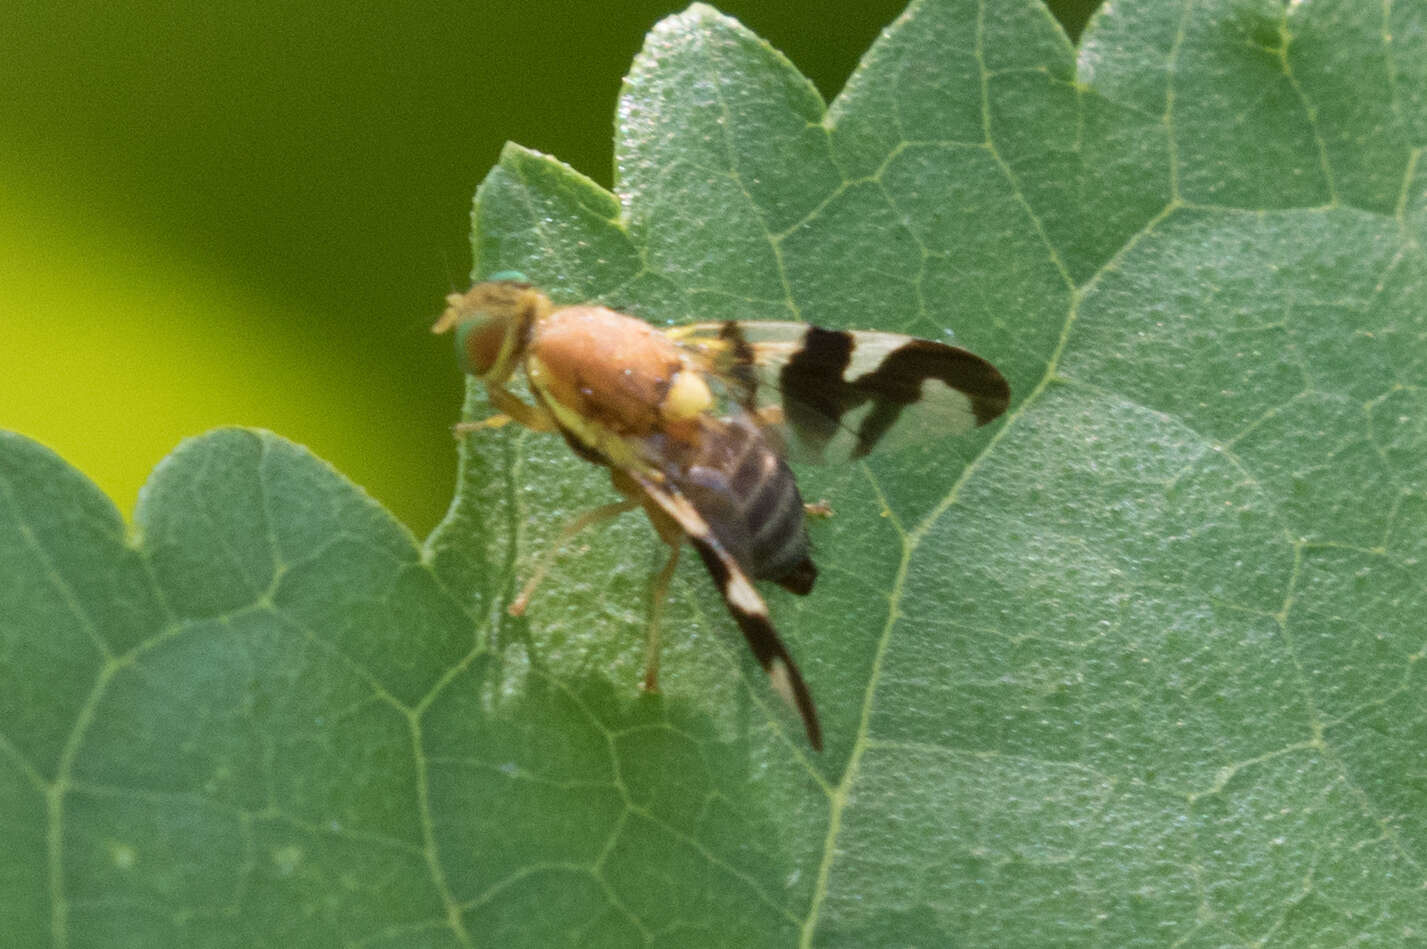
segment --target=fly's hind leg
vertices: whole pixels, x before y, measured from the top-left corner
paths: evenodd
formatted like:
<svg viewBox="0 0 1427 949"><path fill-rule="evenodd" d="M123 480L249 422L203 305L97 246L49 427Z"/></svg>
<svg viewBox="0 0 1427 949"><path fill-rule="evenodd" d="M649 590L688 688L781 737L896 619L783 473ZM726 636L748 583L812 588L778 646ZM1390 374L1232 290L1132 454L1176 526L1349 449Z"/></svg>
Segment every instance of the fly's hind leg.
<svg viewBox="0 0 1427 949"><path fill-rule="evenodd" d="M542 553L529 579L507 611L512 616L519 616L523 614L530 598L553 565L566 543L577 534L589 527L610 519L635 508L638 503L626 498L585 512L568 523L555 541Z"/></svg>
<svg viewBox="0 0 1427 949"><path fill-rule="evenodd" d="M664 566L654 577L652 582L650 616L646 636L645 669L643 684L644 691L658 692L658 679L660 645L659 630L669 585L675 572L682 548L682 536L670 543L670 554Z"/></svg>
<svg viewBox="0 0 1427 949"><path fill-rule="evenodd" d="M658 692L658 674L660 662L660 626L668 590L676 569L685 535L684 531L629 474L618 469L611 469L612 485L632 503L643 506L661 540L670 546L670 554L664 566L652 577L650 615L646 635L644 691Z"/></svg>

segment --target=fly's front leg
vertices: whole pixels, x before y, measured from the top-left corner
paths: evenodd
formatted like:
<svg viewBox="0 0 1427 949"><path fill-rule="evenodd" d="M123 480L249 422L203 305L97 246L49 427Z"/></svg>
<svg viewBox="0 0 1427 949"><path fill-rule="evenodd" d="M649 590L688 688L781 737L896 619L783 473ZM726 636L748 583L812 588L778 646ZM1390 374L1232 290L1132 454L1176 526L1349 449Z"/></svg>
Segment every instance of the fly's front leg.
<svg viewBox="0 0 1427 949"><path fill-rule="evenodd" d="M491 402L500 413L478 421L462 422L453 426L453 434L457 437L484 429L501 427L513 421L533 431L546 432L555 431L557 427L553 416L542 406L525 403L502 386L487 383L487 391Z"/></svg>
<svg viewBox="0 0 1427 949"><path fill-rule="evenodd" d="M514 420L510 416L503 414L496 414L478 421L459 422L451 426L452 433L457 439L474 432L502 427Z"/></svg>

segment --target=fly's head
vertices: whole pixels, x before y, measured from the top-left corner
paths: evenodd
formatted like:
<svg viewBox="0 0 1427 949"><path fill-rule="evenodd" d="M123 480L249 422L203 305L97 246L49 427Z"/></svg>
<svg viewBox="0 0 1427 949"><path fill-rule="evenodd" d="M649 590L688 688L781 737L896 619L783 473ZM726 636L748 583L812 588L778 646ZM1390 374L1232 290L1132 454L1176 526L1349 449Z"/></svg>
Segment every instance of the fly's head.
<svg viewBox="0 0 1427 949"><path fill-rule="evenodd" d="M433 334L451 331L462 370L487 382L500 383L509 378L523 355L533 326L552 311L553 307L549 299L529 283L523 274L513 271L503 271L459 294L454 292L446 297L448 307L432 328Z"/></svg>

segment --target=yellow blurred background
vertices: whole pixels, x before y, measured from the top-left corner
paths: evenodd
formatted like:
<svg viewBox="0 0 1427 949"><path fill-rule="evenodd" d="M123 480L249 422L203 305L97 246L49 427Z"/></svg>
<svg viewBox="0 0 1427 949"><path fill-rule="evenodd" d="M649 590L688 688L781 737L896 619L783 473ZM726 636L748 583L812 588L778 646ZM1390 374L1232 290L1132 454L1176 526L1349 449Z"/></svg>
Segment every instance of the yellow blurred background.
<svg viewBox="0 0 1427 949"><path fill-rule="evenodd" d="M239 0L130 0L126 3L13 0L0 17L0 426L40 439L94 479L127 515L149 470L183 438L228 423L268 428L307 446L363 486L422 537L446 510L454 481L455 447L448 428L459 412L462 384L446 341L427 334L444 294L468 282L470 197L507 139L551 153L609 186L613 112L621 78L653 22L687 4L638 0L618 5L524 0L396 6ZM785 0L777 5L743 0L718 5L784 51L829 99L905 0ZM1078 0L1059 13L1073 29L1082 24L1094 0Z"/></svg>

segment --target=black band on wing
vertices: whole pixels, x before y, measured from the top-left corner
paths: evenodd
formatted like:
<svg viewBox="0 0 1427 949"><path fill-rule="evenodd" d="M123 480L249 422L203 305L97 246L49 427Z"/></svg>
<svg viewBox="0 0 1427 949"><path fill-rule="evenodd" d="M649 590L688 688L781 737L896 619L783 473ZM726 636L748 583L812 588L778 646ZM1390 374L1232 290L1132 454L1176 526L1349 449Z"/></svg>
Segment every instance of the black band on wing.
<svg viewBox="0 0 1427 949"><path fill-rule="evenodd" d="M721 327L718 337L729 344L732 358L726 369L726 374L736 382L739 388L735 399L745 411L751 414L756 413L758 380L754 367L756 355L738 323L726 320Z"/></svg>
<svg viewBox="0 0 1427 949"><path fill-rule="evenodd" d="M682 530L697 550L727 607L751 649L777 691L796 708L803 721L810 744L816 751L822 748L820 727L812 697L794 661L781 642L767 614L766 605L738 564L723 547L704 518L675 487L658 482L634 469L618 469L621 475L640 487L648 498Z"/></svg>
<svg viewBox="0 0 1427 949"><path fill-rule="evenodd" d="M776 672L776 663L780 663L785 671L796 707L803 721L809 742L814 750L822 751L820 726L812 697L793 659L781 642L767 615L751 612L741 607L729 593L732 574L724 558L709 539L690 535L690 540L697 551L757 660L765 671L772 675Z"/></svg>
<svg viewBox="0 0 1427 949"><path fill-rule="evenodd" d="M966 395L977 425L983 425L1001 415L1009 404L1009 386L998 370L987 361L963 349L925 340L914 339L888 354L873 371L851 381L850 388L875 403L858 428L858 444L854 457L860 457L870 452L897 420L902 409L922 399L922 383L933 379Z"/></svg>
<svg viewBox="0 0 1427 949"><path fill-rule="evenodd" d="M844 415L870 401L872 405L857 427L854 458L866 456L895 424L903 410L921 400L923 383L933 379L966 396L978 426L1000 416L1009 404L1010 388L995 366L966 350L933 341L913 339L884 356L875 369L848 381L845 374L852 361L855 341L849 333L809 326L800 349L785 364L778 377L786 418L814 453L819 453L839 433Z"/></svg>
<svg viewBox="0 0 1427 949"><path fill-rule="evenodd" d="M850 364L854 345L852 337L846 333L809 326L800 347L780 370L778 387L784 398L783 406L786 420L814 455L820 455L822 450L842 429L841 417L862 400L850 391L844 374Z"/></svg>
<svg viewBox="0 0 1427 949"><path fill-rule="evenodd" d="M987 361L963 349L927 340L913 339L887 354L873 372L858 377L850 382L853 388L871 398L903 406L912 404L921 398L921 383L932 378L966 395L979 425L991 421L1004 412L1009 403L1010 389L1001 373Z"/></svg>

